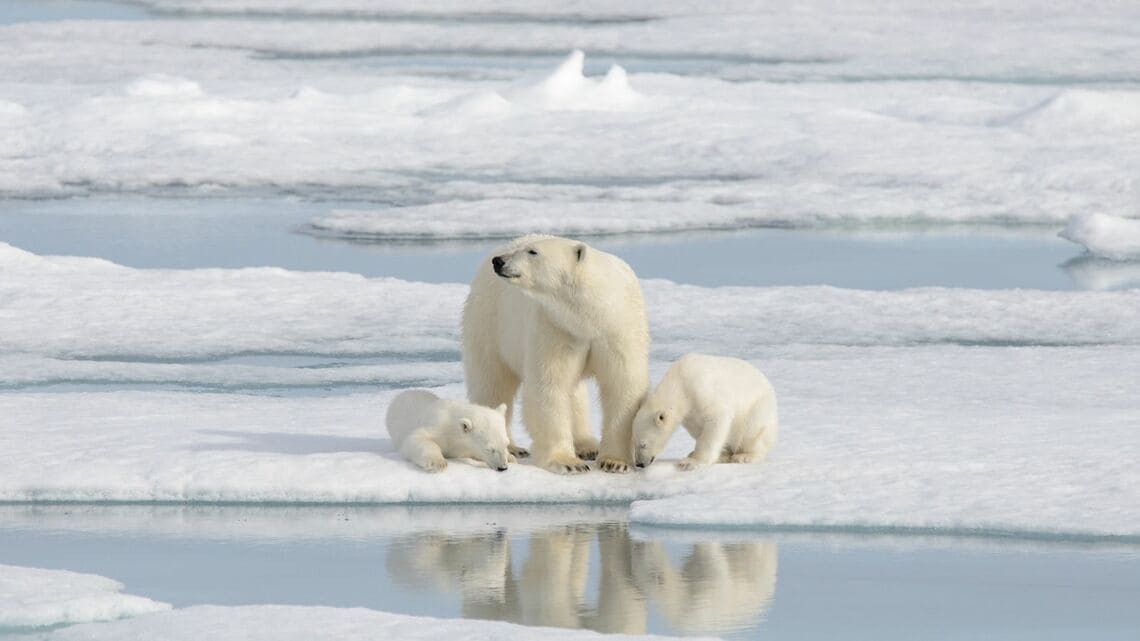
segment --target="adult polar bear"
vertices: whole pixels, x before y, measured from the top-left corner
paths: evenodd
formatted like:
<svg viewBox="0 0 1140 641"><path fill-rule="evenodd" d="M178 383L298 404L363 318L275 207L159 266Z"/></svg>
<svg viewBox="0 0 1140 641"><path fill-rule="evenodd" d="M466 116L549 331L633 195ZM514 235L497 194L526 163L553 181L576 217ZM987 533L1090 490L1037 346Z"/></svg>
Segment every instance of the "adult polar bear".
<svg viewBox="0 0 1140 641"><path fill-rule="evenodd" d="M631 268L619 258L570 239L530 234L501 247L478 268L462 313L463 359L469 401L491 407L506 403L508 430L516 391L522 383L522 419L531 436L537 464L556 473L576 473L590 469L584 459L597 458L600 469L612 472L627 472L631 459L632 421L648 389L648 325L639 281ZM603 413L601 445L591 434L585 378L597 379ZM512 441L512 453L526 455Z"/></svg>

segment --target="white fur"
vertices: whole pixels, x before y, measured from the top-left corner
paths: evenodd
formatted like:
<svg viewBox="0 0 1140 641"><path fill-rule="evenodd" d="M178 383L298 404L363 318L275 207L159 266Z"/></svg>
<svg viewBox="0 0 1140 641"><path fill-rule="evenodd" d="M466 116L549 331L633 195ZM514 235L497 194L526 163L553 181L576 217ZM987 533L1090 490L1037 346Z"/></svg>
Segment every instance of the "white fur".
<svg viewBox="0 0 1140 641"><path fill-rule="evenodd" d="M670 367L657 387L645 400L634 421L633 444L635 461L640 468L652 462L679 425L683 425L696 441L696 447L690 455L678 463L678 467L687 470L697 466L717 462L747 463L762 460L776 441L778 430L776 395L767 378L751 364L740 359L691 353L685 355Z"/></svg>
<svg viewBox="0 0 1140 641"><path fill-rule="evenodd" d="M427 390L408 390L397 395L390 404L386 417L387 428L394 445L407 460L429 472L436 472L447 468L446 458L469 458L484 462L493 469L503 471L513 459L508 452L509 440L505 421L506 405L494 409L460 401L442 399Z"/></svg>
<svg viewBox="0 0 1140 641"><path fill-rule="evenodd" d="M555 472L577 472L589 469L584 460L597 456L602 470L627 471L632 457L629 448L633 417L648 387L648 328L640 284L631 268L621 259L576 241L550 236L524 236L497 250L476 272L463 312L463 357L469 401L487 405L508 404L507 422L517 389L521 383L523 422L533 440L537 464ZM600 447L590 428L585 378L597 379L603 412L603 426ZM495 272L492 262L500 258L502 275ZM525 455L512 441L513 452Z"/></svg>

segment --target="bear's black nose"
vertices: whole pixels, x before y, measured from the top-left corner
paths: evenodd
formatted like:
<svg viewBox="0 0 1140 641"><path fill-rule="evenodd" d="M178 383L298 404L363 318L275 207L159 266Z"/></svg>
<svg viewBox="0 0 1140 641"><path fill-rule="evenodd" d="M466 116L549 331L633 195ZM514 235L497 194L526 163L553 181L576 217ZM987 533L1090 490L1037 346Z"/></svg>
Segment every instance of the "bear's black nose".
<svg viewBox="0 0 1140 641"><path fill-rule="evenodd" d="M501 273L502 268L505 262L503 258L499 256L492 257L492 262L493 268L496 273Z"/></svg>
<svg viewBox="0 0 1140 641"><path fill-rule="evenodd" d="M637 462L636 465L637 468L644 468L646 467L646 463L641 462Z"/></svg>
<svg viewBox="0 0 1140 641"><path fill-rule="evenodd" d="M504 467L500 467L496 468L497 471L502 472L507 470L509 468L506 466L502 466Z"/></svg>

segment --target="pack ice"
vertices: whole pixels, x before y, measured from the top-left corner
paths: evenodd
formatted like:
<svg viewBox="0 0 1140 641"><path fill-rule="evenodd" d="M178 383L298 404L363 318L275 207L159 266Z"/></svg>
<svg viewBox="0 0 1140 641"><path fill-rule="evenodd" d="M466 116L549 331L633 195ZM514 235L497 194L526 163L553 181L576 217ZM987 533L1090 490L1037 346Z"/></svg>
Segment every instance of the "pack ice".
<svg viewBox="0 0 1140 641"><path fill-rule="evenodd" d="M264 269L144 270L88 258L39 256L0 244L0 385L0 501L151 501L333 503L631 502L633 519L646 523L890 529L1004 533L1021 535L1138 537L1139 472L1121 452L1137 449L1135 380L1140 380L1140 292L1059 292L928 289L876 292L817 287L705 288L645 281L653 337L652 374L658 378L670 361L688 350L738 354L763 367L781 394L784 439L764 466L715 466L696 475L678 474L666 459L637 474L558 477L524 464L498 475L476 466L454 465L441 476L423 475L396 455L381 423L388 402L399 388L426 383L444 397L463 397L458 345L458 313L467 288L351 275ZM679 436L662 458L682 458L692 445ZM313 387L331 390L319 395L292 393Z"/></svg>

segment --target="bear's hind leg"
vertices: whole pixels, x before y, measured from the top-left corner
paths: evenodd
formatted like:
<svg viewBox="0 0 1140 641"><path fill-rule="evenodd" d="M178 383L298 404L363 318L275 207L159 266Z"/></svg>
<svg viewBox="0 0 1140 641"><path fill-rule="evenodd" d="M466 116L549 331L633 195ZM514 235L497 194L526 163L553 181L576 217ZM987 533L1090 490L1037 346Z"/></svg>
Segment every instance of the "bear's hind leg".
<svg viewBox="0 0 1140 641"><path fill-rule="evenodd" d="M773 408L766 406L759 406L753 410L748 419L747 433L754 436L744 442L738 450L733 453L728 462L742 464L762 462L767 456L769 451L775 443L778 430L778 425Z"/></svg>

